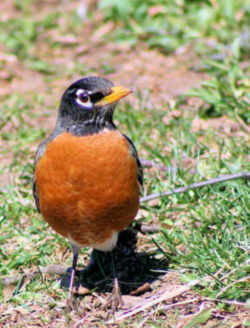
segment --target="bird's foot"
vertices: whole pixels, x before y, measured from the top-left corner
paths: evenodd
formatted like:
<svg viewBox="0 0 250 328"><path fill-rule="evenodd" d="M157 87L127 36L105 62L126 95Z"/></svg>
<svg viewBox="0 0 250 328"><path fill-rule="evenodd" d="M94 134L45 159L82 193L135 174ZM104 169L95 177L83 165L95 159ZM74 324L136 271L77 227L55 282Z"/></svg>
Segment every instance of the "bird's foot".
<svg viewBox="0 0 250 328"><path fill-rule="evenodd" d="M72 299L73 295L73 291L75 279L76 269L74 268L72 268L70 276L69 292L69 299Z"/></svg>
<svg viewBox="0 0 250 328"><path fill-rule="evenodd" d="M118 283L118 278L114 278L113 284L113 288L112 293L108 299L106 304L105 305L106 309L107 307L111 307L112 313L113 314L120 308L124 305L121 294L120 290L119 281Z"/></svg>
<svg viewBox="0 0 250 328"><path fill-rule="evenodd" d="M69 292L68 296L66 300L66 307L68 311L73 310L75 307L75 302L74 295L75 287L74 285L75 281L76 269L74 268L72 268L68 271L70 272L69 281L67 281L68 286L69 290ZM61 283L62 285L62 280Z"/></svg>
<svg viewBox="0 0 250 328"><path fill-rule="evenodd" d="M76 310L77 306L76 308L76 301L74 297L72 296L74 295L69 295L66 300L66 310L69 312L75 310Z"/></svg>

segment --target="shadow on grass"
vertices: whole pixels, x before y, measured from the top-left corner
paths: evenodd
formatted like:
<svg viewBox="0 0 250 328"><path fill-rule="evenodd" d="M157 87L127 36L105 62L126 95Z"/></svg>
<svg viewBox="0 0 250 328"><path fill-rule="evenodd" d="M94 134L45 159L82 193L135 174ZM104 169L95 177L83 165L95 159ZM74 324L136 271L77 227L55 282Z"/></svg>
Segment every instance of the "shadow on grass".
<svg viewBox="0 0 250 328"><path fill-rule="evenodd" d="M113 251L113 260L111 252L106 253L95 250L92 252L89 264L86 268L76 273L75 284L76 291L81 285L91 290L94 290L100 293L111 292L114 275L114 269L118 278L122 295L123 294L129 294L147 282L151 284L154 281L160 278L168 268L168 260L160 260L155 257L155 254L142 252L136 252L137 232L131 229L123 230L119 235L118 242L116 247ZM62 278L61 285L62 288L68 288L70 276L70 268L67 274Z"/></svg>

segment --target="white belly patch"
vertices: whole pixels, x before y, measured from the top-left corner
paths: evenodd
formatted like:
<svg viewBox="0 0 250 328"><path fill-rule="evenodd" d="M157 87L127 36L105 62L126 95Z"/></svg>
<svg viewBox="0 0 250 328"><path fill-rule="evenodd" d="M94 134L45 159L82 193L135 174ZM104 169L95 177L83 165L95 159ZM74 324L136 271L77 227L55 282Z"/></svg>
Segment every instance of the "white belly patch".
<svg viewBox="0 0 250 328"><path fill-rule="evenodd" d="M102 243L98 243L94 244L86 245L86 247L90 247L100 251L106 252L111 251L113 250L117 243L118 237L118 232L113 232L110 238L106 240ZM70 243L75 247L79 249L83 247L85 247L85 245L81 245L73 240L71 237L68 237Z"/></svg>

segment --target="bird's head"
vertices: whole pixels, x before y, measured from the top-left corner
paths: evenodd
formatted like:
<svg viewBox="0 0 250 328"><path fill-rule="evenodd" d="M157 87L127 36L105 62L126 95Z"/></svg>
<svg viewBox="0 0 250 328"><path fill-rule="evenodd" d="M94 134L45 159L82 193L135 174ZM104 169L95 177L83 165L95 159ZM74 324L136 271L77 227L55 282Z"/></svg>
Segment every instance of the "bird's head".
<svg viewBox="0 0 250 328"><path fill-rule="evenodd" d="M95 124L104 125L109 122L112 123L113 111L118 101L129 94L132 91L122 86L114 86L112 82L104 78L91 76L79 80L70 85L63 94L59 110L59 119L68 124L72 124L76 122L80 124L95 125Z"/></svg>

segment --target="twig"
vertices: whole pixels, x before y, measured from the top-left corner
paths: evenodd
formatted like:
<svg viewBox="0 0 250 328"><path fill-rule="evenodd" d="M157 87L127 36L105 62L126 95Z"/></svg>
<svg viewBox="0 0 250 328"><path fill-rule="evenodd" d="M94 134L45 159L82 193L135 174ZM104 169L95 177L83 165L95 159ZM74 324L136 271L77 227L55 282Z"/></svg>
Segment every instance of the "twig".
<svg viewBox="0 0 250 328"><path fill-rule="evenodd" d="M211 179L205 181L197 182L185 187L181 187L173 189L172 191L168 191L160 193L155 193L141 198L140 201L141 203L150 201L151 200L161 197L165 196L169 196L178 193L183 193L189 190L194 189L200 188L205 186L227 181L241 178L245 178L249 179L250 177L250 172L243 172L235 174L227 175Z"/></svg>
<svg viewBox="0 0 250 328"><path fill-rule="evenodd" d="M240 302L231 300L227 300L215 298L204 297L206 298L202 298L201 300L209 301L214 302L224 303L226 304L233 305L237 306L244 307L248 308L249 307L247 303L248 302Z"/></svg>
<svg viewBox="0 0 250 328"><path fill-rule="evenodd" d="M163 306L159 308L155 311L151 311L153 312L149 314L151 314L156 312L157 311L164 311L168 310L173 307L186 304L190 303L201 300L198 298L192 298L194 299L190 299L185 301L173 303L172 304Z"/></svg>
<svg viewBox="0 0 250 328"><path fill-rule="evenodd" d="M250 276L248 276L237 280L226 286L222 289L221 290L218 294L217 292L216 298L220 297L225 292L234 285L238 283L247 281L248 279L250 282Z"/></svg>
<svg viewBox="0 0 250 328"><path fill-rule="evenodd" d="M176 290L172 291L166 290L161 294L154 295L154 296L146 300L144 303L131 308L125 311L119 316L118 316L113 319L108 321L107 323L109 324L120 321L132 316L153 306L162 302L180 295L189 290L194 286L198 284L203 280L200 279L196 279L183 286L182 286Z"/></svg>
<svg viewBox="0 0 250 328"><path fill-rule="evenodd" d="M178 306L188 304L196 301L200 301L199 300L198 298L195 298L187 300L180 302L178 302L163 306L159 308L155 308L157 309L151 311L151 312L147 314L147 316L143 321L143 325L149 318L149 317L159 311L165 311ZM142 325L139 325L139 327L142 327Z"/></svg>
<svg viewBox="0 0 250 328"><path fill-rule="evenodd" d="M143 167L146 168L151 168L153 167L159 169L161 171L176 171L176 167L172 166L166 166L156 163L155 162L151 160L147 160L143 159L140 158L140 161Z"/></svg>
<svg viewBox="0 0 250 328"><path fill-rule="evenodd" d="M55 274L62 275L66 273L67 271L67 267L60 265L54 264L56 265L49 265L46 267L42 267L41 266L40 271L33 272L25 275L25 278L31 279L42 273L45 274ZM7 277L3 277L1 280L1 284L4 286L8 286L16 283L20 281L24 277L23 274L19 274L19 275Z"/></svg>
<svg viewBox="0 0 250 328"><path fill-rule="evenodd" d="M136 222L132 229L133 229L142 233L152 233L159 232L161 228L160 225L151 225L143 224L139 222Z"/></svg>

